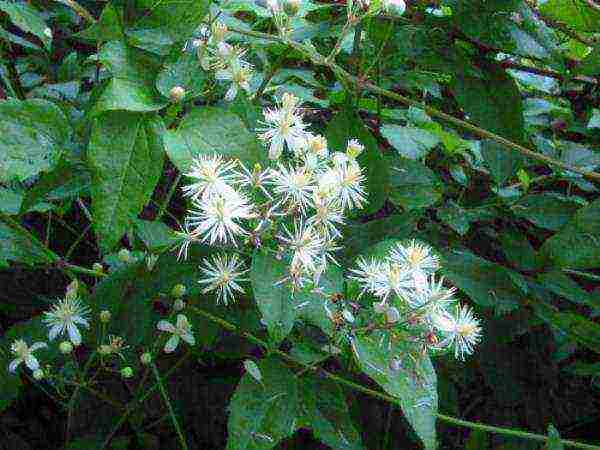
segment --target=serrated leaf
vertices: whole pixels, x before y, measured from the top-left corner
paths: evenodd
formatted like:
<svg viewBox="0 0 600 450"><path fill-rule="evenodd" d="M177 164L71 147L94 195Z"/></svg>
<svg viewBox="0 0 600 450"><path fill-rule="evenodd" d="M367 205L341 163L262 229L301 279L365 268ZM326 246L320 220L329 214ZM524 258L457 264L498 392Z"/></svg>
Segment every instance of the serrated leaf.
<svg viewBox="0 0 600 450"><path fill-rule="evenodd" d="M54 104L46 100L32 99L22 101L10 99L0 102L0 182L5 182L15 179L21 181L45 171L50 170L57 162L71 135L71 127L62 111Z"/></svg>
<svg viewBox="0 0 600 450"><path fill-rule="evenodd" d="M42 41L47 49L50 49L52 41L52 32L45 22L40 12L33 6L25 2L16 2L0 1L0 10L1 10L8 14L14 24L23 30L36 36Z"/></svg>
<svg viewBox="0 0 600 450"><path fill-rule="evenodd" d="M94 107L95 114L110 110L121 110L146 112L159 110L168 104L167 100L161 97L153 84L160 67L160 62L155 56L138 49L129 46L121 41L110 41L103 46L98 55L100 61L113 75Z"/></svg>
<svg viewBox="0 0 600 450"><path fill-rule="evenodd" d="M41 243L31 236L27 231L16 224L11 222L4 222L0 216L0 268L7 267L9 261L22 263L31 266L38 264L47 264L53 262L53 258L48 250L43 247Z"/></svg>
<svg viewBox="0 0 600 450"><path fill-rule="evenodd" d="M578 210L570 221L555 235L545 241L540 252L550 258L556 267L583 268L596 268L600 266L600 198L589 205Z"/></svg>
<svg viewBox="0 0 600 450"><path fill-rule="evenodd" d="M437 385L437 379L434 369L428 356L424 356L419 352L405 343L392 344L392 350L388 347L389 339L380 339L373 335L353 337L351 342L354 355L362 371L384 388L387 393L398 398L404 415L422 441L426 449L437 449L435 424L438 406ZM399 371L395 371L390 368L391 358L396 356L400 358L402 367Z"/></svg>
<svg viewBox="0 0 600 450"><path fill-rule="evenodd" d="M315 437L333 449L348 450L358 450L363 448L360 435L353 425L345 399L339 386L329 380L312 376L301 377L300 386L300 421L298 426L311 429Z"/></svg>
<svg viewBox="0 0 600 450"><path fill-rule="evenodd" d="M238 116L221 108L211 107L205 107L195 110L185 116L177 130L168 130L164 136L166 150L169 157L181 172L187 171L193 158L203 154L218 154L232 158L238 158L251 168L254 163L266 162L266 151L259 144L254 134L249 131Z"/></svg>
<svg viewBox="0 0 600 450"><path fill-rule="evenodd" d="M287 274L287 267L284 262L265 252L255 252L252 261L250 278L255 298L270 336L275 342L280 342L289 334L293 326L297 313L295 308L296 304L286 283L279 283Z"/></svg>
<svg viewBox="0 0 600 450"><path fill-rule="evenodd" d="M125 112L107 112L93 122L88 155L93 176L92 181L92 212L95 230L99 237L102 248L107 251L114 247L143 207L148 202L162 171L163 152L162 137L164 126L159 118L149 118L140 114Z"/></svg>
<svg viewBox="0 0 600 450"><path fill-rule="evenodd" d="M442 192L442 185L437 175L422 163L401 157L387 158L390 165L390 200L395 204L409 210L428 207L434 204L441 198Z"/></svg>
<svg viewBox="0 0 600 450"><path fill-rule="evenodd" d="M332 121L328 124L326 131L330 151L345 151L347 143L350 139L358 139L366 148L357 159L366 176L366 180L367 204L364 209L363 213L370 213L379 210L383 204L385 199L385 192L388 184L389 170L383 159L376 140L371 133L363 124L359 117L355 116L351 111L344 110L334 117Z"/></svg>
<svg viewBox="0 0 600 450"><path fill-rule="evenodd" d="M432 133L424 129L410 126L389 125L385 124L381 128L381 133L398 152L402 157L410 159L419 159L425 157L440 141L439 137Z"/></svg>
<svg viewBox="0 0 600 450"><path fill-rule="evenodd" d="M283 439L292 435L297 427L298 405L298 384L297 379L291 371L280 361L273 358L267 358L259 362L258 366L263 378L262 384L258 382L250 374L244 374L239 383L229 405L228 435L227 450L255 450L270 449L274 447Z"/></svg>

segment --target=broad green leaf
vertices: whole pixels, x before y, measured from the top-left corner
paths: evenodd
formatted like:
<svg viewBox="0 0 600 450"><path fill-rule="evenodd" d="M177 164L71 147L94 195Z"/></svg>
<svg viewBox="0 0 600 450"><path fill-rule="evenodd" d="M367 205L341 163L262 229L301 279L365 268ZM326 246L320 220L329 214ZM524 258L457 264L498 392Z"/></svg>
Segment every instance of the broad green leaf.
<svg viewBox="0 0 600 450"><path fill-rule="evenodd" d="M437 379L434 369L428 356L424 355L415 348L411 348L407 343L392 344L391 351L388 346L389 336L378 337L372 335L353 337L351 343L354 355L362 371L384 388L387 393L398 398L404 415L422 441L426 449L437 449L435 424L438 407L437 384ZM396 371L389 366L393 357L399 357L401 368Z"/></svg>
<svg viewBox="0 0 600 450"><path fill-rule="evenodd" d="M144 2L149 10L126 32L132 45L163 55L167 54L174 44L180 44L189 39L194 31L198 28L207 12L208 4L207 0L152 0Z"/></svg>
<svg viewBox="0 0 600 450"><path fill-rule="evenodd" d="M164 223L159 221L150 221L137 219L133 222L136 232L148 250L154 252L161 253L171 248L177 241L174 231Z"/></svg>
<svg viewBox="0 0 600 450"><path fill-rule="evenodd" d="M387 125L383 125L380 130L383 137L385 137L388 141L398 152L401 156L410 159L419 159L425 157L436 145L440 143L440 139L434 134L424 129L410 126Z"/></svg>
<svg viewBox="0 0 600 450"><path fill-rule="evenodd" d="M597 76L600 71L600 47L596 47L582 62L576 69L577 73L584 75L591 76Z"/></svg>
<svg viewBox="0 0 600 450"><path fill-rule="evenodd" d="M600 129L600 109L593 108L592 113L587 125L588 130L589 129Z"/></svg>
<svg viewBox="0 0 600 450"><path fill-rule="evenodd" d="M0 219L0 268L7 267L9 261L22 263L31 266L38 264L47 264L55 261L49 250L45 249L39 241L24 229L15 223L3 221L1 216Z"/></svg>
<svg viewBox="0 0 600 450"><path fill-rule="evenodd" d="M520 303L525 301L526 297L521 289L519 275L500 265L478 257L467 251L461 251L455 250L444 255L441 272L473 301L481 306L492 307L499 313L510 311L518 307Z"/></svg>
<svg viewBox="0 0 600 450"><path fill-rule="evenodd" d="M556 270L544 273L537 276L537 281L545 288L557 295L577 304L584 304L589 306L592 308L600 310L600 298L595 297L586 291L573 280L563 272Z"/></svg>
<svg viewBox="0 0 600 450"><path fill-rule="evenodd" d="M160 118L149 118L140 114L125 112L108 112L95 119L92 128L88 156L93 176L92 181L92 212L95 230L99 237L102 248L107 251L114 247L143 207L149 200L162 172L163 156L162 135L164 127Z"/></svg>
<svg viewBox="0 0 600 450"><path fill-rule="evenodd" d="M48 27L43 18L41 13L34 7L28 3L24 2L18 2L0 1L0 10L8 14L14 24L23 30L36 36L42 41L47 49L50 49L52 41L52 30Z"/></svg>
<svg viewBox="0 0 600 450"><path fill-rule="evenodd" d="M457 204L451 201L450 201L444 206L437 209L438 217L445 223L459 234L464 235L468 232L472 222L490 220L494 219L497 215L489 208L482 207L478 208L464 208Z"/></svg>
<svg viewBox="0 0 600 450"><path fill-rule="evenodd" d="M298 306L293 298L289 289L285 283L279 283L284 277L288 276L287 265L270 254L257 251L252 258L252 262L250 278L255 299L271 338L277 343L283 340L290 332L293 326L297 313L296 307Z"/></svg>
<svg viewBox="0 0 600 450"><path fill-rule="evenodd" d="M371 213L380 209L384 202L385 198L385 194L388 184L389 170L383 159L376 140L368 129L363 125L362 121L349 110L344 110L337 114L328 125L326 132L330 151L345 151L347 143L350 139L358 139L365 147L363 153L358 157L358 161L366 176L366 189L368 202L363 212L366 213Z"/></svg>
<svg viewBox="0 0 600 450"><path fill-rule="evenodd" d="M196 53L178 51L172 55L158 74L156 81L156 87L163 96L168 98L172 88L177 86L185 89L187 98L198 97L201 93L207 76L200 66Z"/></svg>
<svg viewBox="0 0 600 450"><path fill-rule="evenodd" d="M395 204L408 210L428 207L434 204L441 198L442 190L442 185L436 174L423 164L419 162L400 157L388 158L390 166L390 200Z"/></svg>
<svg viewBox="0 0 600 450"><path fill-rule="evenodd" d="M517 215L526 219L540 227L555 231L561 228L573 217L577 210L585 204L583 200L573 197L566 197L562 195L550 192L546 192L538 194L532 194L524 196L511 206L511 210Z"/></svg>
<svg viewBox="0 0 600 450"><path fill-rule="evenodd" d="M544 242L541 249L541 253L547 256L557 267L582 268L595 268L600 267L600 198L589 205L578 210L570 221L555 235Z"/></svg>
<svg viewBox="0 0 600 450"><path fill-rule="evenodd" d="M594 9L584 4L586 3L573 0L549 0L540 4L540 12L544 15L553 19L564 23L578 31L584 31L597 32L600 21L600 11Z"/></svg>
<svg viewBox="0 0 600 450"><path fill-rule="evenodd" d="M339 385L326 379L312 376L305 376L300 379L300 421L298 426L311 429L315 437L333 449L348 450L357 450L362 449L361 437L353 425L345 399Z"/></svg>
<svg viewBox="0 0 600 450"><path fill-rule="evenodd" d="M272 358L260 360L258 366L263 379L260 383L247 373L242 377L232 398L229 406L228 435L227 450L255 450L270 449L274 447L282 440L292 435L296 430L299 407L298 402L298 381L294 374L279 360Z"/></svg>
<svg viewBox="0 0 600 450"><path fill-rule="evenodd" d="M124 40L123 21L122 12L118 9L112 3L108 3L102 11L99 20L88 28L75 35L75 37L90 41L101 42Z"/></svg>
<svg viewBox="0 0 600 450"><path fill-rule="evenodd" d="M259 144L255 135L246 128L240 118L236 115L223 109L215 107L204 107L195 110L185 116L177 130L168 130L164 136L167 154L180 171L187 171L193 158L203 154L219 154L227 157L238 158L251 168L254 163L266 161L267 152Z"/></svg>
<svg viewBox="0 0 600 450"><path fill-rule="evenodd" d="M521 167L523 160L519 154L494 141L484 140L481 146L481 154L486 164L495 183L499 185L506 181L516 174Z"/></svg>
<svg viewBox="0 0 600 450"><path fill-rule="evenodd" d="M1 28L0 29L0 38L9 42L34 50L40 50L42 48L21 37L7 31Z"/></svg>
<svg viewBox="0 0 600 450"><path fill-rule="evenodd" d="M61 153L71 137L71 128L63 112L54 104L46 100L32 99L22 101L10 99L0 102L0 182L5 182L15 179L21 181L45 171L50 170L57 162Z"/></svg>
<svg viewBox="0 0 600 450"><path fill-rule="evenodd" d="M101 63L114 75L104 90L94 108L95 113L110 110L123 110L145 112L159 110L168 104L167 99L161 98L153 83L160 68L160 63L156 57L143 51L129 46L121 41L110 41L103 46L98 55Z"/></svg>
<svg viewBox="0 0 600 450"><path fill-rule="evenodd" d="M499 239L502 251L505 255L509 263L520 270L529 271L534 271L539 269L544 262L535 251L528 238L521 230L514 228L508 227L500 234Z"/></svg>
<svg viewBox="0 0 600 450"><path fill-rule="evenodd" d="M0 212L10 215L15 215L19 213L23 199L23 193L21 192L5 188L0 186Z"/></svg>
<svg viewBox="0 0 600 450"><path fill-rule="evenodd" d="M600 353L600 325L576 313L563 313L555 312L549 316L550 323L561 331L567 334L579 343L597 353Z"/></svg>

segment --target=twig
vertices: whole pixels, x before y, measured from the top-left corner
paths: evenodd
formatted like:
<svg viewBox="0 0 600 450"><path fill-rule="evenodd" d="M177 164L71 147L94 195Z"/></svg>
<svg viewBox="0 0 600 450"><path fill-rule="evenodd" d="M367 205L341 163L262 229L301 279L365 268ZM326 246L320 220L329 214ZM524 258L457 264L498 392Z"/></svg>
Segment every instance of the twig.
<svg viewBox="0 0 600 450"><path fill-rule="evenodd" d="M529 66L513 62L507 60L500 63L501 67L507 69L511 69L523 72L526 72L542 76L554 78L563 81L568 78L557 72L547 69L543 69ZM571 78L573 80L590 84L599 84L600 82L592 77L584 76L576 76Z"/></svg>
<svg viewBox="0 0 600 450"><path fill-rule="evenodd" d="M171 199L175 192L180 180L182 176L181 172L178 172L177 176L170 187L168 192L163 201L159 206L159 210L155 219L155 221L160 220L164 214L168 207Z"/></svg>
<svg viewBox="0 0 600 450"><path fill-rule="evenodd" d="M96 20L90 12L86 8L79 4L74 0L55 0L70 7L81 17L93 24L96 23Z"/></svg>
<svg viewBox="0 0 600 450"><path fill-rule="evenodd" d="M176 431L181 445L184 450L188 450L187 443L180 426L178 422L173 408L167 393L163 385L161 377L155 364L152 362L152 370L157 382L158 387L162 397L167 407L174 427Z"/></svg>

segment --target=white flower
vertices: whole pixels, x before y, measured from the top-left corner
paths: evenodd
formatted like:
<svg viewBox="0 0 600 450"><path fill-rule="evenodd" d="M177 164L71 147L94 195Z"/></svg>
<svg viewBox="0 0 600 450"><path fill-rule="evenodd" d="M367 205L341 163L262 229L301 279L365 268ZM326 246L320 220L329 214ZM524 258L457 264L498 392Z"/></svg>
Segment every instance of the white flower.
<svg viewBox="0 0 600 450"><path fill-rule="evenodd" d="M439 267L439 259L428 245L413 240L407 244L405 243L397 243L390 251L390 260L395 263L403 267L410 272L414 279L417 286L427 283L426 277L436 271Z"/></svg>
<svg viewBox="0 0 600 450"><path fill-rule="evenodd" d="M260 189L262 193L270 199L272 198L271 195L266 188L266 185L270 182L272 174L269 169L262 170L259 164L256 164L252 172L246 167L243 163L239 162L238 167L241 169L234 171L234 183L249 189Z"/></svg>
<svg viewBox="0 0 600 450"><path fill-rule="evenodd" d="M454 296L456 292L456 287L448 288L443 285L445 278L441 277L436 281L435 275L430 275L423 284L416 284L413 295L408 300L411 307L419 309L423 315L428 315L437 314L442 311L455 302Z"/></svg>
<svg viewBox="0 0 600 450"><path fill-rule="evenodd" d="M235 237L238 235L245 235L248 233L236 222L254 217L252 210L252 206L244 196L232 190L231 192L213 195L207 199L194 202L194 209L190 210L188 220L189 226L193 228L193 234L201 237L203 243L207 241L212 245L216 242L225 244L230 242L235 245Z"/></svg>
<svg viewBox="0 0 600 450"><path fill-rule="evenodd" d="M323 197L315 193L314 200L315 214L308 219L307 224L317 229L325 238L336 238L341 237L341 233L336 226L344 224L344 218L343 211L335 199Z"/></svg>
<svg viewBox="0 0 600 450"><path fill-rule="evenodd" d="M230 300L234 300L234 292L245 293L244 289L239 284L239 282L248 280L240 277L248 271L248 269L243 270L243 263L239 260L237 255L230 256L226 255L217 255L212 257L211 261L204 259L204 266L200 266L204 277L198 283L207 285L202 292L205 293L217 291L217 302L223 302L226 306Z"/></svg>
<svg viewBox="0 0 600 450"><path fill-rule="evenodd" d="M364 146L356 139L352 139L348 141L347 146L346 152L349 158L353 160L357 158L364 150Z"/></svg>
<svg viewBox="0 0 600 450"><path fill-rule="evenodd" d="M31 371L35 371L39 369L39 363L37 359L33 354L34 351L47 347L47 344L43 342L36 342L30 348L24 340L18 339L11 344L10 350L16 357L9 365L8 370L12 373L14 373L20 364L24 363Z"/></svg>
<svg viewBox="0 0 600 450"><path fill-rule="evenodd" d="M457 304L454 316L446 312L433 317L433 324L442 334L445 338L436 346L439 348L454 346L454 350L455 358L464 360L466 355L472 354L475 346L481 339L481 329L479 320L474 315L472 310L466 305L461 306Z"/></svg>
<svg viewBox="0 0 600 450"><path fill-rule="evenodd" d="M187 217L184 224L183 231L179 231L175 232L177 238L178 244L176 244L179 248L177 259L180 260L187 260L188 256L188 252L190 244L201 241L200 240L199 236L193 232L189 223Z"/></svg>
<svg viewBox="0 0 600 450"><path fill-rule="evenodd" d="M89 313L89 308L83 305L80 299L76 298L66 297L51 307L50 311L44 313L43 320L49 328L49 341L54 340L57 336L66 332L73 345L77 346L81 344L81 335L77 325L81 325L85 327L90 327L86 317Z"/></svg>
<svg viewBox="0 0 600 450"><path fill-rule="evenodd" d="M358 269L351 269L349 278L358 281L362 288L360 295L362 296L365 292L369 292L373 294L376 292L377 287L381 282L386 266L383 262L372 257L370 260L366 260L363 256L358 258L357 263Z"/></svg>
<svg viewBox="0 0 600 450"><path fill-rule="evenodd" d="M315 272L318 263L320 262L324 247L324 241L314 229L302 221L295 221L293 230L291 232L284 224L282 227L284 231L285 235L277 235L278 239L284 243L292 253L291 271L301 269L305 272L311 273Z"/></svg>
<svg viewBox="0 0 600 450"><path fill-rule="evenodd" d="M225 101L233 101L236 97L240 89L249 92L250 90L250 86L249 82L251 78L252 72L251 67L243 66L239 64L231 64L223 69L217 70L215 74L215 79L223 81L231 81L230 87L228 89L225 96Z"/></svg>
<svg viewBox="0 0 600 450"><path fill-rule="evenodd" d="M414 282L409 272L399 265L387 263L383 265L383 273L377 277L374 288L375 295L385 299L392 293L401 298L408 301L410 297L411 292L414 288Z"/></svg>
<svg viewBox="0 0 600 450"><path fill-rule="evenodd" d="M306 139L306 144L308 152L325 158L329 155L328 144L326 138L320 135L315 135L309 134Z"/></svg>
<svg viewBox="0 0 600 450"><path fill-rule="evenodd" d="M296 152L296 148L304 146L306 124L303 123L302 118L297 108L299 102L298 98L285 92L278 108L268 108L263 111L264 119L261 123L262 127L258 129L260 139L269 143L269 158L275 160L281 156L285 143L290 151Z"/></svg>
<svg viewBox="0 0 600 450"><path fill-rule="evenodd" d="M341 163L330 169L320 176L318 180L318 187L319 193L336 199L344 209L362 208L366 201L364 188L362 185L364 178L360 167L354 162L351 161L347 163Z"/></svg>
<svg viewBox="0 0 600 450"><path fill-rule="evenodd" d="M164 347L164 351L167 353L173 352L179 344L180 339L182 339L190 345L195 345L195 339L192 332L192 328L186 316L178 313L175 326L166 320L162 320L157 323L157 329L166 332L173 334L167 341Z"/></svg>
<svg viewBox="0 0 600 450"><path fill-rule="evenodd" d="M289 207L297 207L303 212L311 205L313 192L315 187L313 183L314 179L312 172L307 170L304 166L286 168L283 164L279 163L277 169L272 169L271 174L272 181L271 182L274 186L273 191L282 196L282 203L286 203Z"/></svg>
<svg viewBox="0 0 600 450"><path fill-rule="evenodd" d="M185 173L185 176L192 179L193 183L183 187L183 194L195 200L202 198L207 198L212 195L231 191L232 188L228 185L232 180L234 174L233 170L236 165L236 161L225 161L221 155L201 155L192 161L191 167L189 172Z"/></svg>

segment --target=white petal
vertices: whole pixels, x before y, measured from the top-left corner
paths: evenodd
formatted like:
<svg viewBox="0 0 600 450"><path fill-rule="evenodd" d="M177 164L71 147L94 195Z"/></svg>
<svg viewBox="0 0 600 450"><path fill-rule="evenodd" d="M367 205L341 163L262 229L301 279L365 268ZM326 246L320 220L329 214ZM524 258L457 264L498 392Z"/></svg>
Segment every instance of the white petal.
<svg viewBox="0 0 600 450"><path fill-rule="evenodd" d="M194 344L195 346L195 339L192 333L183 333L181 336L182 339L189 344L193 346Z"/></svg>
<svg viewBox="0 0 600 450"><path fill-rule="evenodd" d="M169 322L165 320L160 320L157 324L157 329L161 331L169 332L170 333L174 333L176 329L174 325Z"/></svg>
<svg viewBox="0 0 600 450"><path fill-rule="evenodd" d="M271 143L269 150L269 158L272 160L277 160L281 155L283 151L283 144L280 139L274 137Z"/></svg>
<svg viewBox="0 0 600 450"><path fill-rule="evenodd" d="M49 330L49 340L51 341L55 339L62 331L62 326L58 324L54 324L56 325L52 325Z"/></svg>
<svg viewBox="0 0 600 450"><path fill-rule="evenodd" d="M238 91L238 86L234 83L232 83L226 93L225 98L226 101L233 101L237 95Z"/></svg>
<svg viewBox="0 0 600 450"><path fill-rule="evenodd" d="M14 373L16 372L16 370L22 361L22 360L18 358L13 360L12 360L8 368L9 372Z"/></svg>
<svg viewBox="0 0 600 450"><path fill-rule="evenodd" d="M30 352L33 352L39 349L48 347L46 346L48 345L44 342L35 342L30 348Z"/></svg>
<svg viewBox="0 0 600 450"><path fill-rule="evenodd" d="M73 345L78 346L81 344L81 335L76 325L72 324L68 324L67 328L69 336L70 339L73 344Z"/></svg>
<svg viewBox="0 0 600 450"><path fill-rule="evenodd" d="M167 353L170 353L174 351L178 345L180 339L178 335L174 335L169 338L164 347L164 351Z"/></svg>
<svg viewBox="0 0 600 450"><path fill-rule="evenodd" d="M186 316L182 314L178 314L176 323L178 329L181 329L188 326L188 320Z"/></svg>
<svg viewBox="0 0 600 450"><path fill-rule="evenodd" d="M87 320L80 316L74 316L72 319L73 322L77 324L80 324L87 328L89 327L89 323Z"/></svg>
<svg viewBox="0 0 600 450"><path fill-rule="evenodd" d="M30 370L34 371L38 369L39 369L39 365L38 361L35 356L29 354L25 360L25 363Z"/></svg>

